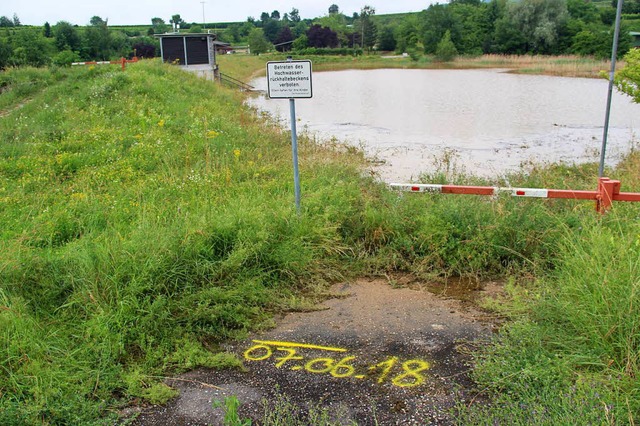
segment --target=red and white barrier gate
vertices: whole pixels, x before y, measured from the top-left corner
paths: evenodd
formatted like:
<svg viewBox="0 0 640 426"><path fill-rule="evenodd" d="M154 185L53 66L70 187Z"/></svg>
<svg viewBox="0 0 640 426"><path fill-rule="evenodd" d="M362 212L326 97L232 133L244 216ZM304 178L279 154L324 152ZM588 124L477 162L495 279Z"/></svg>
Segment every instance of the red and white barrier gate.
<svg viewBox="0 0 640 426"><path fill-rule="evenodd" d="M596 208L599 212L603 213L611 207L614 201L640 201L640 193L630 193L620 192L621 184L619 181L603 177L599 179L597 191L573 190L541 189L529 188L512 188L473 186L446 185L430 184L390 184L391 188L402 191L418 193L423 192L433 193L452 194L486 195L494 196L504 192L516 197L571 199L593 200L596 201Z"/></svg>
<svg viewBox="0 0 640 426"><path fill-rule="evenodd" d="M78 62L74 62L71 64L72 66L93 65L102 65L117 64L121 64L123 72L124 71L127 63L138 62L138 57L134 56L131 60L128 60L123 57L119 60L115 61L94 61Z"/></svg>

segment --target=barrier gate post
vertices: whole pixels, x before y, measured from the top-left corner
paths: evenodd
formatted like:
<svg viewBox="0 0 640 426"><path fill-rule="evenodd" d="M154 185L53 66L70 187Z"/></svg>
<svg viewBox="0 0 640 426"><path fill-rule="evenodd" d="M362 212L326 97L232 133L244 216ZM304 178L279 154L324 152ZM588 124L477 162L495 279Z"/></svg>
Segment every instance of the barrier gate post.
<svg viewBox="0 0 640 426"><path fill-rule="evenodd" d="M514 197L558 199L575 199L596 201L596 211L603 214L613 207L613 201L640 202L640 193L621 192L621 181L602 177L598 181L598 186L596 191L561 189L497 187L485 186L472 186L437 184L408 184L394 183L390 184L391 188L402 191L416 193L453 194L495 196L501 193L507 193Z"/></svg>

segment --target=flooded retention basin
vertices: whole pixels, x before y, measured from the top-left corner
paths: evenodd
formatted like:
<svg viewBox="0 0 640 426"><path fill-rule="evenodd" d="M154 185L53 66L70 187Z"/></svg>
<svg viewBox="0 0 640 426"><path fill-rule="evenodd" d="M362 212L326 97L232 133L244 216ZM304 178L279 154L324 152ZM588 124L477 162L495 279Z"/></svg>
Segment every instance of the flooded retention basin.
<svg viewBox="0 0 640 426"><path fill-rule="evenodd" d="M378 172L386 182L412 180L425 172L444 171L446 157L455 162L457 168L479 175L498 177L529 163L555 162L578 163L598 161L601 146L608 84L607 80L511 74L503 70L418 70L383 69L318 72L313 74L313 98L296 100L298 131L306 131L323 139L335 138L361 147L372 157L385 162ZM616 92L613 96L607 162L614 165L637 141L637 131L640 126L640 105L633 104L629 97ZM287 100L271 100L262 95L248 101L251 105L280 119L284 127L289 127L289 104ZM250 83L260 89L266 89L267 82L264 76Z"/></svg>

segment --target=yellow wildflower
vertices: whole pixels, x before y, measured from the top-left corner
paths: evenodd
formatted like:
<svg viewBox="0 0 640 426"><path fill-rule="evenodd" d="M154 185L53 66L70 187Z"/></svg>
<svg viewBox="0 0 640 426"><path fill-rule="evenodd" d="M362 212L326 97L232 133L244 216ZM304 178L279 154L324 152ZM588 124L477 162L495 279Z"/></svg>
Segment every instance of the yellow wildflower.
<svg viewBox="0 0 640 426"><path fill-rule="evenodd" d="M236 159L240 159L239 158L241 154L241 151L238 149L234 149L234 151L233 152Z"/></svg>
<svg viewBox="0 0 640 426"><path fill-rule="evenodd" d="M218 136L219 134L220 133L214 130L211 130L207 132L206 135L207 138L212 139Z"/></svg>
<svg viewBox="0 0 640 426"><path fill-rule="evenodd" d="M161 127L163 127L165 125L165 121L166 120L162 119L158 122L158 126Z"/></svg>

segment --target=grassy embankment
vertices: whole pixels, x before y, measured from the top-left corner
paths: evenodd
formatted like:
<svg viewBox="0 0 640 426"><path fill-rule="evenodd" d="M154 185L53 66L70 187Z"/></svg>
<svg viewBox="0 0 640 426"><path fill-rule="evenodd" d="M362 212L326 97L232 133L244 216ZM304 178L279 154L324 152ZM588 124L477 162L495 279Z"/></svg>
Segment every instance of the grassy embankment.
<svg viewBox="0 0 640 426"><path fill-rule="evenodd" d="M303 136L300 148L304 211L298 218L293 208L289 137L242 106L241 95L155 62L140 62L122 72L108 68L57 70L12 70L1 75L5 89L0 101L0 224L0 424L112 424L117 407L134 397L160 401L173 395L159 378L200 365L218 367L239 365L233 357L219 353L219 342L244 336L248 330L270 325L273 312L307 307L329 282L359 274L380 274L401 269L429 279L453 274L478 277L510 277L509 297L496 308L512 319L491 347L478 354L478 388L496 401L492 406L463 408L460 419L469 423L561 424L584 418L597 423L632 423L640 410L639 355L640 341L640 245L639 204L620 204L605 218L596 217L589 202L397 195L362 175L363 159L359 153L337 146L317 146ZM590 189L595 186L596 165L552 167L509 178L514 186ZM640 157L634 153L610 176L623 180L624 190L640 190ZM244 78L257 69L246 63L234 71L228 73ZM447 178L441 173L428 177L430 181Z"/></svg>

